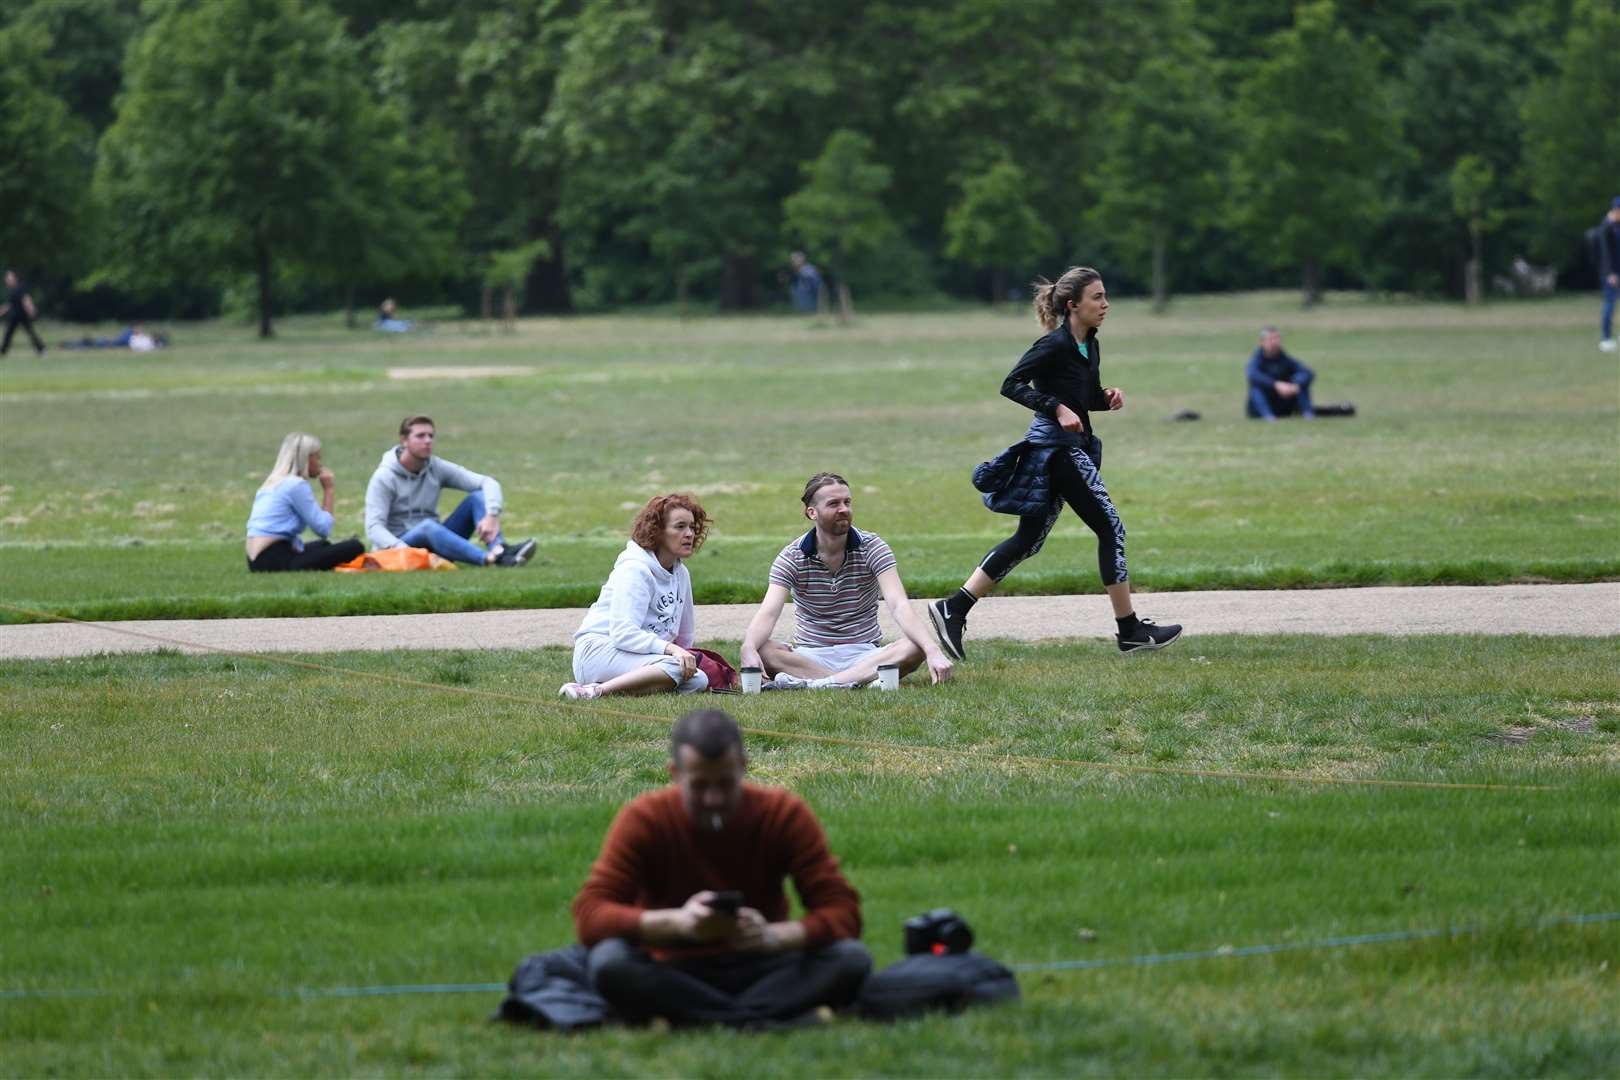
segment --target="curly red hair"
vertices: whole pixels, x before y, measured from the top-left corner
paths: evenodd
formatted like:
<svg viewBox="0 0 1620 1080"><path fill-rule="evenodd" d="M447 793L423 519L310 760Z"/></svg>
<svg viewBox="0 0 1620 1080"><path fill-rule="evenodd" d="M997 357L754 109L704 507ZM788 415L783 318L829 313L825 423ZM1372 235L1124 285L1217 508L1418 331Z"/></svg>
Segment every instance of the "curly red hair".
<svg viewBox="0 0 1620 1080"><path fill-rule="evenodd" d="M676 509L685 509L692 513L695 532L694 553L701 547L706 537L710 522L707 513L692 495L683 493L672 493L651 498L637 516L632 526L630 536L637 545L649 551L657 550L670 512Z"/></svg>

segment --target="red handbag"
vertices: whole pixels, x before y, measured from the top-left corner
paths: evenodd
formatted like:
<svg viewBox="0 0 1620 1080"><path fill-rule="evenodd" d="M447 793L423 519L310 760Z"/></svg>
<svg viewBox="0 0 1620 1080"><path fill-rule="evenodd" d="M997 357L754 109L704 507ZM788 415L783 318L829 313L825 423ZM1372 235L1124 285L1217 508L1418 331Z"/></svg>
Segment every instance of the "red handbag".
<svg viewBox="0 0 1620 1080"><path fill-rule="evenodd" d="M711 692L734 692L738 689L739 675L736 669L720 654L712 650L694 647L689 649L697 658L697 666L708 678L708 687Z"/></svg>

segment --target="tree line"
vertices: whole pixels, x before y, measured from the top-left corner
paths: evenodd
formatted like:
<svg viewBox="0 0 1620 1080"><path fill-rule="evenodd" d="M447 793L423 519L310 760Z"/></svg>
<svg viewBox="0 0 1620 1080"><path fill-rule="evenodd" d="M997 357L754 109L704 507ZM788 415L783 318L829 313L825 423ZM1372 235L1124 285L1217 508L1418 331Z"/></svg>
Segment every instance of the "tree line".
<svg viewBox="0 0 1620 1080"><path fill-rule="evenodd" d="M714 0L0 0L0 258L49 286L57 313L86 318L252 311L268 336L275 311L375 303L383 294L532 313L668 303L743 309L782 302L787 252L800 247L838 284L868 298L1009 297L1031 276L1083 260L1106 270L1113 291L1149 290L1161 306L1176 292L1297 283L1307 304L1329 285L1477 297L1479 280L1520 254L1557 266L1571 285L1591 276L1581 241L1620 187L1620 0L1316 1L1290 8L1267 0L931 0L826 0L816 5Z"/></svg>

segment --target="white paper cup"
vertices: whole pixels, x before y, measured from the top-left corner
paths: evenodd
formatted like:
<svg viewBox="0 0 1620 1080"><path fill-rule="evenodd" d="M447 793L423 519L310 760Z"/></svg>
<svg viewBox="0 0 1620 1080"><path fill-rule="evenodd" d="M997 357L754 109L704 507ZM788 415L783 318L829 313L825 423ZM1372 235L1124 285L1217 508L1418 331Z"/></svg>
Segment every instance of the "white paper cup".
<svg viewBox="0 0 1620 1080"><path fill-rule="evenodd" d="M758 667L741 667L740 672L740 682L742 694L757 694L761 692L762 676L762 670Z"/></svg>
<svg viewBox="0 0 1620 1080"><path fill-rule="evenodd" d="M898 665L889 664L878 667L878 674L880 689L884 691L898 691L900 684L900 674Z"/></svg>

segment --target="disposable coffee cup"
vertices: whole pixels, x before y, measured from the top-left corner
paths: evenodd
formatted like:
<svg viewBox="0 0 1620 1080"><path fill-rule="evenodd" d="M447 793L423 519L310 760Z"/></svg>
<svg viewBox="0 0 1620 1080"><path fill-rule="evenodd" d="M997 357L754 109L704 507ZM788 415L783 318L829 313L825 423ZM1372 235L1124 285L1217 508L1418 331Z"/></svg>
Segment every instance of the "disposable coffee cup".
<svg viewBox="0 0 1620 1080"><path fill-rule="evenodd" d="M879 665L878 672L880 689L884 691L898 691L900 683L900 673L898 665L893 664Z"/></svg>
<svg viewBox="0 0 1620 1080"><path fill-rule="evenodd" d="M757 694L761 692L762 676L762 668L745 666L740 669L741 691L745 694Z"/></svg>

